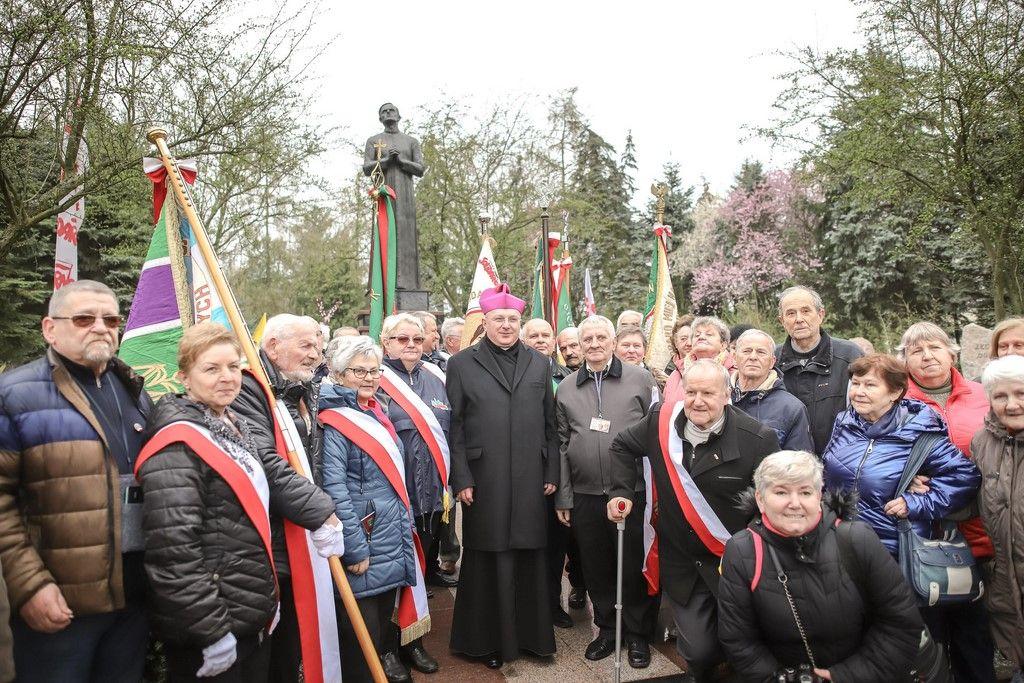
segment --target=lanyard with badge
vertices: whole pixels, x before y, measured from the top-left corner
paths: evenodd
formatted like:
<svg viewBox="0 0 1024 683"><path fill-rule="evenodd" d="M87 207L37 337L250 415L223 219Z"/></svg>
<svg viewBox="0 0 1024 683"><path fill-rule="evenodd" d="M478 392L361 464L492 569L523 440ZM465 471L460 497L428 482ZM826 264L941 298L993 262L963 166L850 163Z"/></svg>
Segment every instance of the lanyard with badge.
<svg viewBox="0 0 1024 683"><path fill-rule="evenodd" d="M610 430L610 421L603 417L602 392L602 385L606 371L593 372L593 377L597 400L597 416L591 419L590 430L607 434Z"/></svg>

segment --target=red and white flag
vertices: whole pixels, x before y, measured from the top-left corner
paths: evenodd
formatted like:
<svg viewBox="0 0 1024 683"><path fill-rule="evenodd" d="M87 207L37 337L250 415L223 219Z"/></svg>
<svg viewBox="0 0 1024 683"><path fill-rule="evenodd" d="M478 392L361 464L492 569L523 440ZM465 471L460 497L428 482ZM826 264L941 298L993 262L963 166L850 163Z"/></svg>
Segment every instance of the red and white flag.
<svg viewBox="0 0 1024 683"><path fill-rule="evenodd" d="M78 235L84 220L85 208L84 196L80 198L57 215L54 272L54 292L65 285L78 281ZM59 178L63 181L68 176L82 176L88 167L88 148L83 134L73 166L69 166L67 159L63 161ZM62 141L62 154L66 154L72 132L70 117L64 126L64 133ZM62 199L61 204L83 191L83 185L79 184Z"/></svg>
<svg viewBox="0 0 1024 683"><path fill-rule="evenodd" d="M596 302L592 288L589 268L586 268L584 276L584 293L585 315L588 316L597 314Z"/></svg>

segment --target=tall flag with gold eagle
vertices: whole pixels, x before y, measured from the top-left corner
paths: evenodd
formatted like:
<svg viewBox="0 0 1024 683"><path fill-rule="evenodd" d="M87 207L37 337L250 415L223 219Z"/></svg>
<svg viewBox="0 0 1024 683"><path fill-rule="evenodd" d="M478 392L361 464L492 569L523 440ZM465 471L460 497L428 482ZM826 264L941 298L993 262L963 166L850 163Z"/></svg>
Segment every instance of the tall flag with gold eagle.
<svg viewBox="0 0 1024 683"><path fill-rule="evenodd" d="M144 378L146 388L154 397L181 389L176 378L178 346L185 328L210 319L232 328L226 305L231 307L232 316L237 310L233 295L227 290L228 302L220 299L213 275L219 268L215 258L208 262L198 244L197 235L202 233L202 225L192 225L173 194L168 196L166 170L160 160L146 159L144 169L154 184L154 213L156 225L132 304L120 353L121 358ZM332 581L328 561L317 554L307 531L286 521L284 533L291 571L292 594L296 604L305 682L312 683L341 681L340 655ZM298 444L296 456L309 473L309 464L286 408L264 387L267 399L274 410L274 435L278 453L285 458L289 443ZM183 161L177 164L179 173L188 184L195 181L195 166ZM249 335L247 328L235 333Z"/></svg>
<svg viewBox="0 0 1024 683"><path fill-rule="evenodd" d="M647 304L645 308L644 329L648 342L645 360L648 367L660 369L666 367L672 358L672 350L669 343L669 337L678 313L667 260L668 239L671 235L671 228L659 220L653 227L654 235Z"/></svg>
<svg viewBox="0 0 1024 683"><path fill-rule="evenodd" d="M461 348L467 348L478 340L482 333L482 323L483 317L480 305L480 295L484 290L498 286L500 282L493 255L493 239L485 233L476 265L466 312Z"/></svg>

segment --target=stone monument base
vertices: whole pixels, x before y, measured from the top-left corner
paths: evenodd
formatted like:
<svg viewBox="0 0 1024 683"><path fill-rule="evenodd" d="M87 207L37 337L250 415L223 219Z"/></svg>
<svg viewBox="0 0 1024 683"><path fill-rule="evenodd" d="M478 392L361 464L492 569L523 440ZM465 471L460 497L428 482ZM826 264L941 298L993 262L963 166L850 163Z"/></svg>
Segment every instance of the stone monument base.
<svg viewBox="0 0 1024 683"><path fill-rule="evenodd" d="M410 290L398 289L396 292L396 302L398 311L429 311L429 291L423 290Z"/></svg>

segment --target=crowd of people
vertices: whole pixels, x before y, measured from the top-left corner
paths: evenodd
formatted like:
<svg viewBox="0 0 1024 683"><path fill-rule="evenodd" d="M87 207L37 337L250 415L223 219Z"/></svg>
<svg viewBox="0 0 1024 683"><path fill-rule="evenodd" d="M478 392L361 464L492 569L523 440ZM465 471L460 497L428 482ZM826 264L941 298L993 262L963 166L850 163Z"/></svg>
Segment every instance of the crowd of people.
<svg viewBox="0 0 1024 683"><path fill-rule="evenodd" d="M544 319L524 320L525 303L502 284L480 295L483 335L463 349L464 320L416 312L389 315L376 339L347 326L330 333L310 317L282 314L268 320L258 348L267 384L247 370L236 334L211 321L186 328L178 347L179 392L151 400L140 378L116 356L122 319L114 293L100 282L79 281L55 292L42 326L46 355L0 375L0 681L139 681L157 641L168 681L299 681L303 665L299 623L309 604L295 597L299 572L285 538L301 533L320 557L338 556L385 677L395 683L444 670L424 644L434 589L457 587L449 649L494 669L527 653L544 658L556 653L555 627L571 628L590 603L594 638L579 655L595 662L616 653L617 533L623 533L622 632L627 665L643 670L664 614L673 620L676 645L692 681L994 681L996 648L1019 669L1024 663L1024 432L1024 318L1005 319L993 331L989 360L977 382L957 369L960 349L946 331L927 321L909 326L892 356L827 334L824 303L813 290L796 285L780 293L778 314L785 340L745 324L731 328L714 316L680 316L669 335L674 355L667 367L647 367L643 314L595 315L557 333ZM339 594L334 604L344 681L373 680L358 633ZM291 468L281 445L285 431L305 453L309 477ZM278 399L287 407L287 426L274 417Z"/></svg>

